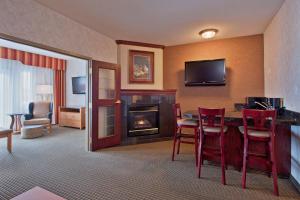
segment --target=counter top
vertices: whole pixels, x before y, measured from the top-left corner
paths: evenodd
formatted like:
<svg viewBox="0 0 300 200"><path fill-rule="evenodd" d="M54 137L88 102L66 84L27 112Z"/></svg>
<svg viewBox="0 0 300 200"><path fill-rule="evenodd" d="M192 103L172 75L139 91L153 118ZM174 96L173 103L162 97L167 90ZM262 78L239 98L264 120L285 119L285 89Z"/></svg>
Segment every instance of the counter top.
<svg viewBox="0 0 300 200"><path fill-rule="evenodd" d="M177 90L176 89L172 89L156 90L149 90L143 89L145 90L141 89L140 90L138 89L121 89L121 95L151 95L175 95Z"/></svg>
<svg viewBox="0 0 300 200"><path fill-rule="evenodd" d="M276 119L276 123L279 124L283 124L297 125L298 123L297 118L291 115L286 114L284 115L278 115ZM225 114L225 122L231 122L235 121L238 122L242 122L243 118L242 112L238 111L226 111ZM185 118L189 118L193 119L198 120L198 111L196 110L191 110L183 113L183 115Z"/></svg>

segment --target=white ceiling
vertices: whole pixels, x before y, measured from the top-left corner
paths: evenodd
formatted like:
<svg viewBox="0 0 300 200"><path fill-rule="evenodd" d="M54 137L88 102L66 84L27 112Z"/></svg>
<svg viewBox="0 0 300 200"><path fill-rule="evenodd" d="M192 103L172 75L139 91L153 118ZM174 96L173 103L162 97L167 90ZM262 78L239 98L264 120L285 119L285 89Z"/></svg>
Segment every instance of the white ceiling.
<svg viewBox="0 0 300 200"><path fill-rule="evenodd" d="M206 28L216 28L220 31L215 39L251 35L263 33L269 23L281 6L284 0L50 0L34 0L98 32L117 40L126 40L159 44L166 45L174 45L202 41L198 34L199 31Z"/></svg>

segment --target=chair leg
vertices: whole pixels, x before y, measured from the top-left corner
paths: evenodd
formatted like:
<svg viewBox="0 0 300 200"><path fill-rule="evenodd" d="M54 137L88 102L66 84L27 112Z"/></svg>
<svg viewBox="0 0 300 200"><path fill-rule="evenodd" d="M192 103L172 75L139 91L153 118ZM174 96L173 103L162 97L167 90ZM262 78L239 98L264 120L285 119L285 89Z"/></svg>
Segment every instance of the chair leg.
<svg viewBox="0 0 300 200"><path fill-rule="evenodd" d="M244 148L243 157L243 161L242 176L242 188L246 188L246 169L247 159L248 143L248 139L244 139Z"/></svg>
<svg viewBox="0 0 300 200"><path fill-rule="evenodd" d="M278 184L277 175L277 168L276 157L275 153L274 146L270 141L269 145L271 157L272 169L273 182L274 188L274 194L277 196L279 196Z"/></svg>
<svg viewBox="0 0 300 200"><path fill-rule="evenodd" d="M181 143L180 138L181 132L181 128L179 128L179 135L177 147L177 154L179 154L180 148L180 141Z"/></svg>
<svg viewBox="0 0 300 200"><path fill-rule="evenodd" d="M198 178L202 177L201 176L201 167L203 163L203 149L204 135L203 137L202 133L200 133L200 141L198 153Z"/></svg>
<svg viewBox="0 0 300 200"><path fill-rule="evenodd" d="M198 145L199 147L198 142L198 130L197 129L199 128L195 128L194 131L195 139L194 137L195 145L195 154L196 168L198 165Z"/></svg>
<svg viewBox="0 0 300 200"><path fill-rule="evenodd" d="M7 149L11 154L12 150L12 133L9 133L7 136Z"/></svg>
<svg viewBox="0 0 300 200"><path fill-rule="evenodd" d="M271 153L269 143L265 143L265 147L266 155L268 161L271 161L271 155L270 157ZM270 178L271 177L272 167L272 162L271 165L267 162L266 161L267 176Z"/></svg>
<svg viewBox="0 0 300 200"><path fill-rule="evenodd" d="M221 156L221 160L222 176L222 184L225 185L226 185L226 179L225 168L226 168L225 164L225 160L224 145L224 138L223 140L221 136L220 138Z"/></svg>
<svg viewBox="0 0 300 200"><path fill-rule="evenodd" d="M174 135L174 140L173 138L174 142L173 140L173 146L172 157L172 161L174 161L175 153L177 138L177 130Z"/></svg>

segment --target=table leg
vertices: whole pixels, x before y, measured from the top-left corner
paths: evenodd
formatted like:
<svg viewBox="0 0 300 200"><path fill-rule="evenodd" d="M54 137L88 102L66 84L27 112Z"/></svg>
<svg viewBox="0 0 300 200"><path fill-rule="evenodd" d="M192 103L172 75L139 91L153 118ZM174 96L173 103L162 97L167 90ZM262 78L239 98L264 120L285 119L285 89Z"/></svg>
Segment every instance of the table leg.
<svg viewBox="0 0 300 200"><path fill-rule="evenodd" d="M19 130L19 124L18 115L16 115L16 120L15 118L16 122L16 132L20 131Z"/></svg>
<svg viewBox="0 0 300 200"><path fill-rule="evenodd" d="M18 131L19 133L20 129L20 117L18 114L16 117L17 119L16 120L17 126L16 131Z"/></svg>
<svg viewBox="0 0 300 200"><path fill-rule="evenodd" d="M18 115L16 117L16 126L17 124L16 131L19 132L20 132L21 126L21 117L22 116Z"/></svg>
<svg viewBox="0 0 300 200"><path fill-rule="evenodd" d="M22 116L21 114L19 117L19 122L20 126L19 127L21 131L22 125L22 120L21 122Z"/></svg>
<svg viewBox="0 0 300 200"><path fill-rule="evenodd" d="M14 126L15 118L14 120L14 115L10 115L11 119L10 129L12 129L13 131Z"/></svg>
<svg viewBox="0 0 300 200"><path fill-rule="evenodd" d="M12 133L9 133L7 137L7 149L11 154L12 150Z"/></svg>
<svg viewBox="0 0 300 200"><path fill-rule="evenodd" d="M18 127L17 120L17 116L15 114L14 119L14 132L17 132Z"/></svg>

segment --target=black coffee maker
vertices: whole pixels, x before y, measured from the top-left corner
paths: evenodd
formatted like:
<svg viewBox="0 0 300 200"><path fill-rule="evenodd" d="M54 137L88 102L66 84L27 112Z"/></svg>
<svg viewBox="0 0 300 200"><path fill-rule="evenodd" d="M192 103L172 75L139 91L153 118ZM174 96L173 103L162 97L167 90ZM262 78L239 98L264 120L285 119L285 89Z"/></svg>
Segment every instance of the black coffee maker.
<svg viewBox="0 0 300 200"><path fill-rule="evenodd" d="M278 112L278 114L283 114L284 110L283 102L283 98L278 98L260 97L247 97L246 100L247 108L252 109L258 109L262 110L271 109L276 109Z"/></svg>

